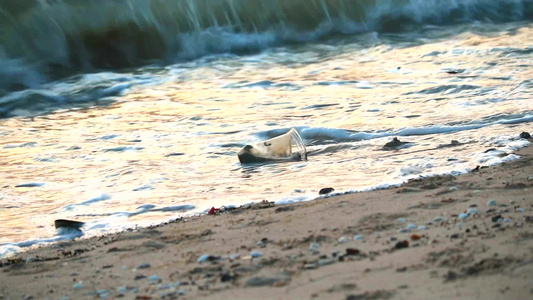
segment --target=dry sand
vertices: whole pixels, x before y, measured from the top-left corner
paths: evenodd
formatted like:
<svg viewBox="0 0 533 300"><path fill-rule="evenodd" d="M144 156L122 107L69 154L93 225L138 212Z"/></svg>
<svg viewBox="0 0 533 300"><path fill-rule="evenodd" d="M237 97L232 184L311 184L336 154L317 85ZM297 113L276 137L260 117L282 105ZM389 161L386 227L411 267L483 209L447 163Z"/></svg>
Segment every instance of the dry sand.
<svg viewBox="0 0 533 300"><path fill-rule="evenodd" d="M276 205L266 202L217 214L183 219L156 227L57 244L25 252L0 264L0 299L95 299L99 298L152 299L437 299L533 299L533 146L517 151L522 159L458 176L440 176L411 181L398 188L330 197L291 205ZM417 227L407 232L400 232L411 224ZM487 205L490 199L496 199L496 206ZM362 240L354 240L355 235L362 235ZM469 209L472 214L461 220ZM261 256L252 258L253 253Z"/></svg>

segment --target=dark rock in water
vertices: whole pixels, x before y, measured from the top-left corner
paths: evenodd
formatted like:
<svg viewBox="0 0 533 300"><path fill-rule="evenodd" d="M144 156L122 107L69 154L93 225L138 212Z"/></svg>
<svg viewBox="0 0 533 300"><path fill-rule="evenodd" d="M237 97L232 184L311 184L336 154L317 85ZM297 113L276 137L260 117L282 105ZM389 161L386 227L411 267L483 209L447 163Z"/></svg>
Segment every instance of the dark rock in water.
<svg viewBox="0 0 533 300"><path fill-rule="evenodd" d="M395 137L393 140L385 144L382 148L384 150L390 150L397 149L404 145L409 144L409 142L403 142L399 140L399 139Z"/></svg>
<svg viewBox="0 0 533 300"><path fill-rule="evenodd" d="M334 188L330 187L326 187L328 188L322 188L319 192L320 195L323 195L328 194L334 191Z"/></svg>
<svg viewBox="0 0 533 300"><path fill-rule="evenodd" d="M85 223L77 221L68 220L64 219L58 219L54 221L55 228L57 229L62 228L66 228L79 229L84 226Z"/></svg>
<svg viewBox="0 0 533 300"><path fill-rule="evenodd" d="M522 132L520 135L520 138L530 139L532 138L530 134L531 133L526 132Z"/></svg>

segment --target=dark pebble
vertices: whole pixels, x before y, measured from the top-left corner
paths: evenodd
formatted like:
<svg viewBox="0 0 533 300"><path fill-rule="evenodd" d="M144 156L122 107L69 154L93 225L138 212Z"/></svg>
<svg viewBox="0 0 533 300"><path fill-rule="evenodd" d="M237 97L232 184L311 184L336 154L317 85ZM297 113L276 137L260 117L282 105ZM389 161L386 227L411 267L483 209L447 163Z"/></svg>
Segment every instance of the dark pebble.
<svg viewBox="0 0 533 300"><path fill-rule="evenodd" d="M399 249L408 248L409 246L409 241L405 240L403 241L397 242L394 248L395 249Z"/></svg>
<svg viewBox="0 0 533 300"><path fill-rule="evenodd" d="M235 278L231 274L225 273L221 275L221 282L226 282L231 281Z"/></svg>
<svg viewBox="0 0 533 300"><path fill-rule="evenodd" d="M134 280L140 280L146 278L146 276L144 275L136 275L134 278Z"/></svg>
<svg viewBox="0 0 533 300"><path fill-rule="evenodd" d="M139 269L146 269L151 267L151 265L147 263L143 263L141 264L136 268Z"/></svg>
<svg viewBox="0 0 533 300"><path fill-rule="evenodd" d="M520 135L520 138L530 139L532 138L530 134L531 133L526 132L522 132Z"/></svg>
<svg viewBox="0 0 533 300"><path fill-rule="evenodd" d="M322 188L319 192L320 195L328 194L334 191L334 188L330 187L326 187L328 188Z"/></svg>
<svg viewBox="0 0 533 300"><path fill-rule="evenodd" d="M84 226L85 223L77 221L68 220L64 219L58 219L54 221L54 224L56 229L61 228L70 228L79 229Z"/></svg>
<svg viewBox="0 0 533 300"><path fill-rule="evenodd" d="M502 219L502 217L499 213L498 215L494 216L491 218L492 222L496 222L500 219Z"/></svg>
<svg viewBox="0 0 533 300"><path fill-rule="evenodd" d="M113 265L111 264L107 264L109 265L105 265L101 268L103 269L106 269L113 268Z"/></svg>
<svg viewBox="0 0 533 300"><path fill-rule="evenodd" d="M347 248L346 251L346 255L359 255L361 253L359 249L353 248Z"/></svg>
<svg viewBox="0 0 533 300"><path fill-rule="evenodd" d="M449 237L452 239L456 239L460 238L461 235L457 233L453 234Z"/></svg>

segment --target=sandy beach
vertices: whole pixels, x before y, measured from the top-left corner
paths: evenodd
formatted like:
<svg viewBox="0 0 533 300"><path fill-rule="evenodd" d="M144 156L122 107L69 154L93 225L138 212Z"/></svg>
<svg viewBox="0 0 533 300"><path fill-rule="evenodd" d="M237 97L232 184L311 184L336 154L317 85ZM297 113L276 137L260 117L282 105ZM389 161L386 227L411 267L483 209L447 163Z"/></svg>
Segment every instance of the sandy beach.
<svg viewBox="0 0 533 300"><path fill-rule="evenodd" d="M204 216L192 217L155 227L56 244L31 250L0 261L0 299L199 299L525 299L533 296L531 282L533 278L533 146L515 152L521 159L486 168L481 166L470 173L458 176L440 176L413 180L397 188L320 198L314 201L285 205L275 205L268 201Z"/></svg>

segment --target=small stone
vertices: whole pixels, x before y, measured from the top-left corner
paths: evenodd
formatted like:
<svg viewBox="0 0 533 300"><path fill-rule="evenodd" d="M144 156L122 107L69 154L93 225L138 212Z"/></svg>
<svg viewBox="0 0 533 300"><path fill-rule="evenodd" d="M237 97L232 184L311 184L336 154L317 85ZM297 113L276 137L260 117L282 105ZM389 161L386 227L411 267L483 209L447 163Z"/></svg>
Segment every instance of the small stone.
<svg viewBox="0 0 533 300"><path fill-rule="evenodd" d="M530 134L531 133L525 132L521 132L523 133L520 133L519 137L522 138L526 139L530 139L532 138Z"/></svg>
<svg viewBox="0 0 533 300"><path fill-rule="evenodd" d="M126 293L128 291L127 287L123 286L119 287L117 289L118 294L119 293Z"/></svg>
<svg viewBox="0 0 533 300"><path fill-rule="evenodd" d="M502 217L499 213L498 215L491 217L492 222L498 222L498 220L502 219Z"/></svg>
<svg viewBox="0 0 533 300"><path fill-rule="evenodd" d="M404 218L398 218L397 221L401 223L404 223L408 221Z"/></svg>
<svg viewBox="0 0 533 300"><path fill-rule="evenodd" d="M161 281L160 280L159 276L155 275L153 275L149 277L149 281L152 283L156 283Z"/></svg>
<svg viewBox="0 0 533 300"><path fill-rule="evenodd" d="M225 273L221 275L221 282L224 282L233 281L234 277L233 275L232 277L232 275L228 273Z"/></svg>
<svg viewBox="0 0 533 300"><path fill-rule="evenodd" d="M318 264L314 263L310 263L312 264L306 264L304 265L304 269L316 269L318 268Z"/></svg>
<svg viewBox="0 0 533 300"><path fill-rule="evenodd" d="M323 195L328 194L334 191L334 188L330 187L326 187L328 188L322 188L319 192L320 195Z"/></svg>
<svg viewBox="0 0 533 300"><path fill-rule="evenodd" d="M114 268L113 267L113 265L112 264L108 264L103 266L102 265L102 269Z"/></svg>
<svg viewBox="0 0 533 300"><path fill-rule="evenodd" d="M417 225L415 224L411 224L413 223L410 224L405 228L409 229L413 229L417 228Z"/></svg>
<svg viewBox="0 0 533 300"><path fill-rule="evenodd" d="M497 205L497 201L494 199L492 199L487 202L487 206L495 206Z"/></svg>
<svg viewBox="0 0 533 300"><path fill-rule="evenodd" d="M526 211L522 208L516 208L516 212L524 212Z"/></svg>
<svg viewBox="0 0 533 300"><path fill-rule="evenodd" d="M136 275L134 278L134 280L140 280L146 278L146 276L141 274L140 275Z"/></svg>
<svg viewBox="0 0 533 300"><path fill-rule="evenodd" d="M400 241L395 244L394 249L401 249L408 248L409 246L409 241L405 240L404 241Z"/></svg>
<svg viewBox="0 0 533 300"><path fill-rule="evenodd" d="M346 251L346 255L358 255L362 252L358 249L354 248L347 248Z"/></svg>
<svg viewBox="0 0 533 300"><path fill-rule="evenodd" d="M450 186L449 191L457 191L460 190L456 187L451 187Z"/></svg>
<svg viewBox="0 0 533 300"><path fill-rule="evenodd" d="M467 210L467 214L469 215L480 214L479 210L475 208L471 208Z"/></svg>
<svg viewBox="0 0 533 300"><path fill-rule="evenodd" d="M406 228L403 228L398 231L400 233L406 233L410 232L410 229Z"/></svg>
<svg viewBox="0 0 533 300"><path fill-rule="evenodd" d="M427 230L427 227L423 225L422 225L418 227L418 230Z"/></svg>
<svg viewBox="0 0 533 300"><path fill-rule="evenodd" d="M507 223L511 223L512 221L512 220L507 218L502 220L504 221L502 222Z"/></svg>

